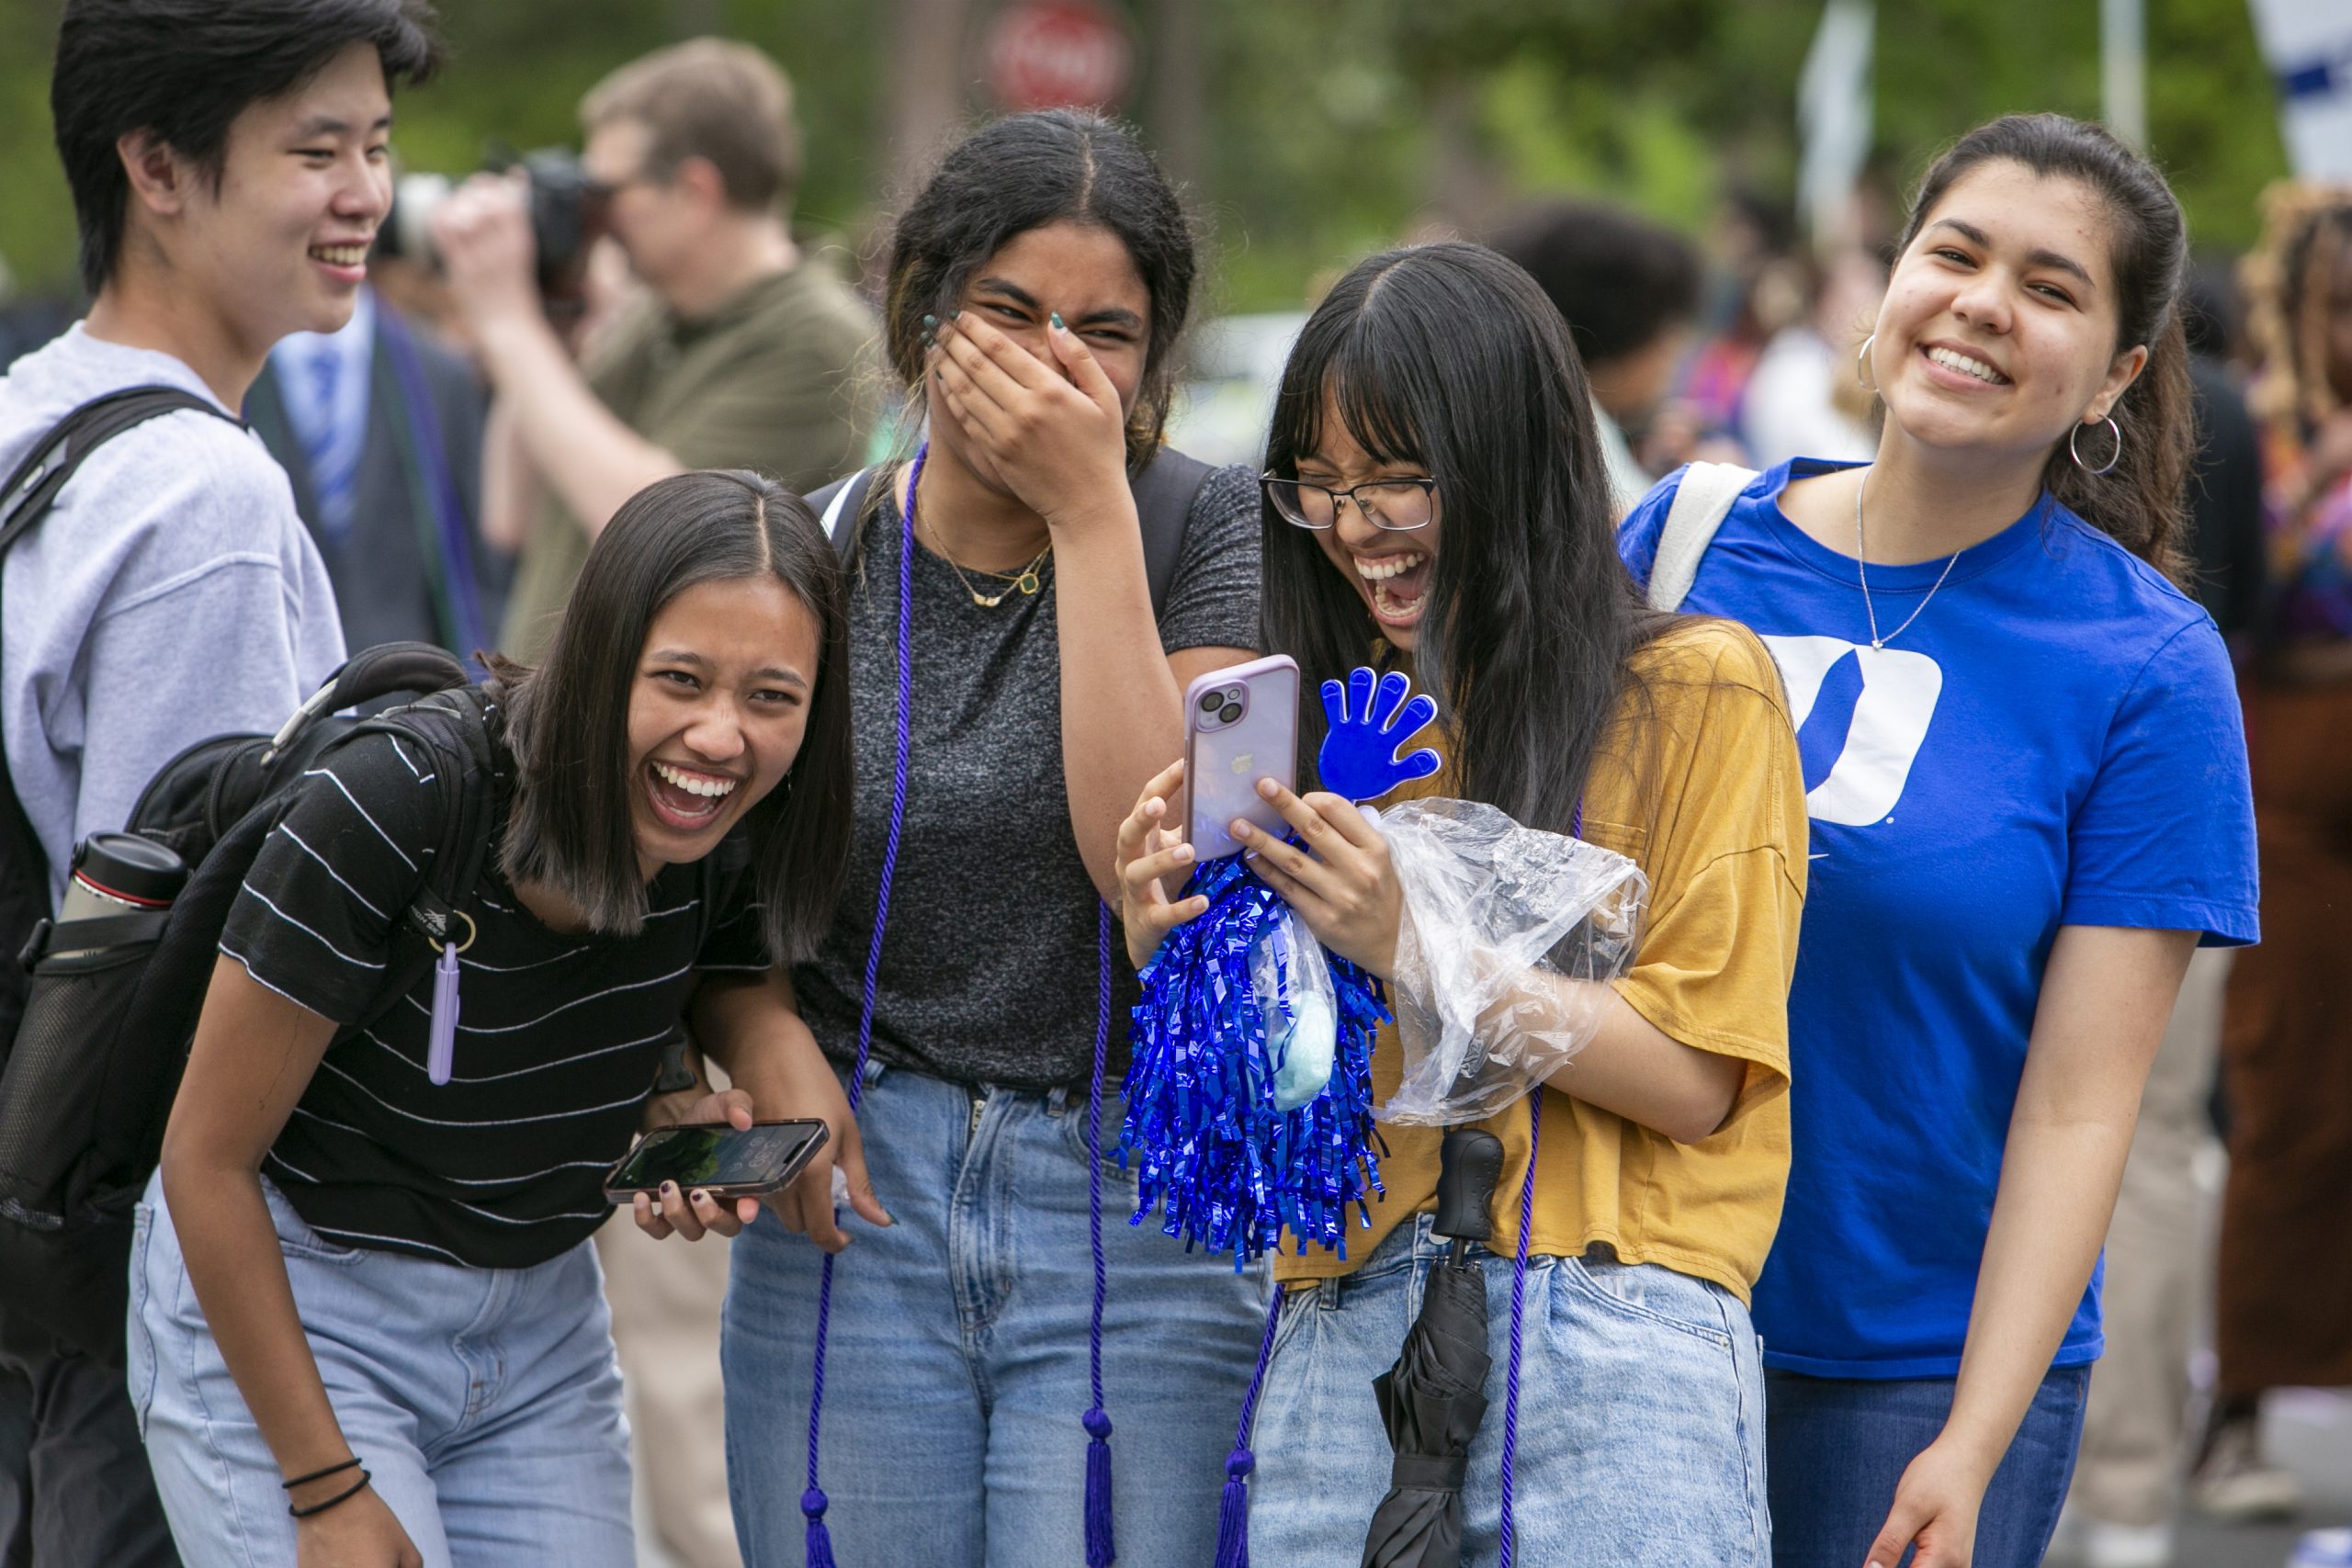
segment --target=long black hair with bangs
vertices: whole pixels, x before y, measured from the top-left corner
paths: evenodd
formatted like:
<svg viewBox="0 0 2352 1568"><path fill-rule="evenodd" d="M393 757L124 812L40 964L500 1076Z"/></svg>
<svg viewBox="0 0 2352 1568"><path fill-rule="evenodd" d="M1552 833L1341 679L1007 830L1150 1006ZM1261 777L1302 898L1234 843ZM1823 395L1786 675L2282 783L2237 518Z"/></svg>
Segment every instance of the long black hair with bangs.
<svg viewBox="0 0 2352 1568"><path fill-rule="evenodd" d="M1360 263L1328 295L1301 331L1282 378L1267 450L1268 472L1287 479L1321 445L1324 419L1335 415L1375 462L1419 466L1436 480L1439 536L1418 643L1415 673L1442 707L1460 796L1492 804L1527 826L1566 831L1620 700L1635 682L1629 658L1672 621L1645 606L1616 551L1612 508L1585 372L1559 311L1523 269L1485 246L1451 242L1387 251ZM1311 533L1262 504L1264 648L1297 660L1307 692L1366 661L1380 630L1354 589L1334 568ZM1318 700L1302 703L1302 760L1309 771L1326 725Z"/></svg>

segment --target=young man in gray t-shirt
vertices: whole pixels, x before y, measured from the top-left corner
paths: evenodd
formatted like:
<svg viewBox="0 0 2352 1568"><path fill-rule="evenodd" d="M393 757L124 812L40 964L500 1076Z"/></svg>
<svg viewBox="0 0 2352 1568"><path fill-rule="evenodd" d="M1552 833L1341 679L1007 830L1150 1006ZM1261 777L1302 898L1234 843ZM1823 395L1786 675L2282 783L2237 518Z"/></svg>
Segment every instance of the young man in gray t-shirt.
<svg viewBox="0 0 2352 1568"><path fill-rule="evenodd" d="M68 0L51 83L57 142L77 208L84 280L95 297L87 318L0 377L0 473L75 406L125 388L159 384L198 394L233 416L276 340L295 330L332 332L348 318L376 228L389 209L390 84L428 72L436 51L413 0L248 0L204 17L152 0ZM47 861L52 905L61 894L74 844L93 831L119 829L151 774L187 744L223 731L272 730L345 657L326 570L296 513L287 478L252 434L229 419L189 409L154 418L109 442L77 470L45 519L0 561L0 736L10 777ZM0 1559L59 1568L145 1568L176 1562L140 1443L124 1374L0 1317Z"/></svg>

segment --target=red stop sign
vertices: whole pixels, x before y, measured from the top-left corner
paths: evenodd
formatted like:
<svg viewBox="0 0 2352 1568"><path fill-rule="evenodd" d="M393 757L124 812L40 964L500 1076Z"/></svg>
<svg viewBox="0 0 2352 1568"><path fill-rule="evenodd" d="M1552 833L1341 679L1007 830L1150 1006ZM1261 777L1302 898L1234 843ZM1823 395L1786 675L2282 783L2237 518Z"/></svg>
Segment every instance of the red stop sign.
<svg viewBox="0 0 2352 1568"><path fill-rule="evenodd" d="M1129 37L1117 20L1091 0L1020 0L1001 10L990 28L986 47L990 85L1001 104L1014 112L1061 107L1098 107L1114 104L1128 85L1133 61Z"/></svg>

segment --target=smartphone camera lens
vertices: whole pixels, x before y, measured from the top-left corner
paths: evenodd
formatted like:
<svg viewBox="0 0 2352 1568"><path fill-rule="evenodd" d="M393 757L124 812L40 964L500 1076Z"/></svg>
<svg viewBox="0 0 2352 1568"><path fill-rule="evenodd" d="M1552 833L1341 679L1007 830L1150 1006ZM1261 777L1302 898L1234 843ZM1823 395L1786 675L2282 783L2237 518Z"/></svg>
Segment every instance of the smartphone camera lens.
<svg viewBox="0 0 2352 1568"><path fill-rule="evenodd" d="M1223 708L1218 716L1222 722L1228 725L1235 723L1242 716L1243 710L1239 703L1230 703Z"/></svg>
<svg viewBox="0 0 2352 1568"><path fill-rule="evenodd" d="M1220 692L1211 692L1204 695L1199 702L1200 710L1205 714L1216 714L1227 701L1227 694Z"/></svg>

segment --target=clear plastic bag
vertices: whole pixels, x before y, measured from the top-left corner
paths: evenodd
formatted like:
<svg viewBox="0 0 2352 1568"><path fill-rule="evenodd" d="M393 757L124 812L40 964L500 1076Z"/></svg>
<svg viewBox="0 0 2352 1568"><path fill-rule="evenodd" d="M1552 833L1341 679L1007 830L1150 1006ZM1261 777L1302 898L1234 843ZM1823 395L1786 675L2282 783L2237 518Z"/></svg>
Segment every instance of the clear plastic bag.
<svg viewBox="0 0 2352 1568"><path fill-rule="evenodd" d="M1479 803L1434 798L1399 806L1375 818L1404 887L1406 908L1389 993L1405 1054L1403 1082L1375 1115L1401 1124L1450 1125L1486 1119L1513 1104L1588 1043L1611 996L1606 982L1626 972L1634 961L1648 885L1639 867L1622 854L1563 835L1522 827L1500 810Z"/></svg>
<svg viewBox="0 0 2352 1568"><path fill-rule="evenodd" d="M1329 1080L1334 1065L1337 1039L1337 1000L1329 968L1321 945L1293 909L1278 903L1279 914L1268 920L1250 947L1250 966L1253 991L1266 1025L1265 1056L1272 1074L1273 1106L1285 1113L1311 1101Z"/></svg>

